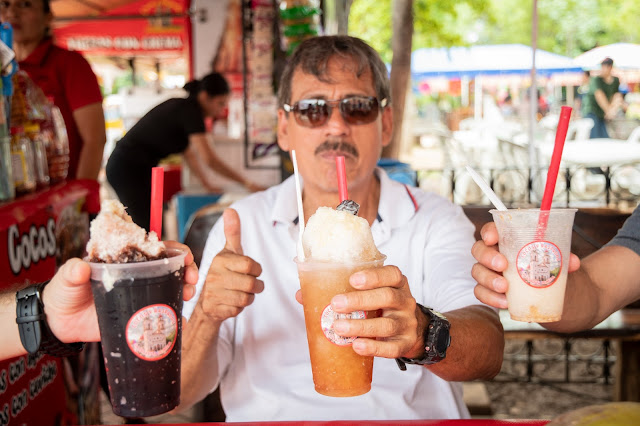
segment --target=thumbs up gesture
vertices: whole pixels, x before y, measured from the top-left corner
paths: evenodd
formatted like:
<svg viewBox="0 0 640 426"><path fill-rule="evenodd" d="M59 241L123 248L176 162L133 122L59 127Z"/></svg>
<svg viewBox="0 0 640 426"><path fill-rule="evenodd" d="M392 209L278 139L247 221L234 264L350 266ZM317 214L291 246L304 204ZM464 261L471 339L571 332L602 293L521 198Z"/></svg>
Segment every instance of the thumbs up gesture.
<svg viewBox="0 0 640 426"><path fill-rule="evenodd" d="M264 289L264 283L258 278L262 271L261 265L249 257L243 255L243 251L241 243L241 225L237 211L233 209L226 209L223 214L224 230L226 241L225 247L215 256L209 269L200 301L203 311L209 315L214 321L221 322L228 318L237 316L242 310L253 302L256 294L261 293Z"/></svg>

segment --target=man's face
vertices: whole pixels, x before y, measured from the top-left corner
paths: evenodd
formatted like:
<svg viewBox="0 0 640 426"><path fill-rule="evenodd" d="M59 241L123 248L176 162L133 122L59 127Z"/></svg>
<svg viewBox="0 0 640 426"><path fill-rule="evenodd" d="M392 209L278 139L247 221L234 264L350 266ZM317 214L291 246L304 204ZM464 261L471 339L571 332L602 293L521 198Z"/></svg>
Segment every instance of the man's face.
<svg viewBox="0 0 640 426"><path fill-rule="evenodd" d="M278 112L278 141L281 148L287 152L295 149L300 172L304 179L306 186L311 186L323 192L338 192L335 157L341 155L345 157L347 180L350 189L357 188L371 179L382 148L390 143L392 124L392 114L390 106L381 110L374 121L367 124L348 124L342 116L338 106L333 106L328 119L323 125L311 128L299 124L294 117L294 112L285 113L281 108ZM369 70L358 78L355 73L355 65L332 59L328 63L327 76L330 83L321 81L311 74L307 74L298 69L293 72L290 105L306 99L341 100L348 96L376 96L372 75Z"/></svg>
<svg viewBox="0 0 640 426"><path fill-rule="evenodd" d="M612 67L611 65L603 64L601 66L601 75L602 77L606 77L610 76L612 71Z"/></svg>
<svg viewBox="0 0 640 426"><path fill-rule="evenodd" d="M51 13L45 14L42 0L0 0L0 20L3 22L8 22L12 25L14 41L20 43L38 42L45 36L46 29L50 26L52 18Z"/></svg>

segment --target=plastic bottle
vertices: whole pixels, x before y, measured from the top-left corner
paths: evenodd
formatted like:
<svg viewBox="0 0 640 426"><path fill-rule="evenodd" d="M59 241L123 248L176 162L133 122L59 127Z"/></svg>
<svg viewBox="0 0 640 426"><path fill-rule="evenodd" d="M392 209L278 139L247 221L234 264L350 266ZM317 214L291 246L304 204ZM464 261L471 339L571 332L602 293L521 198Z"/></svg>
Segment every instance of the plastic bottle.
<svg viewBox="0 0 640 426"><path fill-rule="evenodd" d="M15 193L12 168L11 141L7 126L4 105L4 96L0 95L0 201L7 201L11 200L15 197Z"/></svg>
<svg viewBox="0 0 640 426"><path fill-rule="evenodd" d="M52 167L56 182L67 179L69 165L69 142L64 119L60 110L56 105L51 104L51 112L55 133L55 158L54 165Z"/></svg>
<svg viewBox="0 0 640 426"><path fill-rule="evenodd" d="M65 180L67 175L69 159L68 144L64 146L64 141L60 140L56 126L53 110L58 108L54 105L53 97L48 96L46 105L44 105L45 118L40 124L40 131L45 145L50 181L52 185Z"/></svg>
<svg viewBox="0 0 640 426"><path fill-rule="evenodd" d="M29 122L25 124L24 131L26 136L31 142L34 155L34 167L36 179L37 188L43 188L49 186L49 174L45 144L43 136L40 131L40 125L37 123Z"/></svg>
<svg viewBox="0 0 640 426"><path fill-rule="evenodd" d="M33 145L29 139L25 135L22 127L11 127L11 152L13 180L16 194L21 194L33 192L36 188L36 176L34 168L35 162L34 158Z"/></svg>

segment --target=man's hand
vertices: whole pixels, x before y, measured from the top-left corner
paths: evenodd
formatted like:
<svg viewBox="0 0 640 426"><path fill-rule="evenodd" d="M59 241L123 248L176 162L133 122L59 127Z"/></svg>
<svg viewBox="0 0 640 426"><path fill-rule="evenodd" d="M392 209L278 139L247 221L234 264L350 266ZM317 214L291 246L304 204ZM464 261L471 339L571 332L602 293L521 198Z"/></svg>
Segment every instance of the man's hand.
<svg viewBox="0 0 640 426"><path fill-rule="evenodd" d="M89 265L80 259L75 258L67 261L59 270L45 288L43 294L43 301L48 324L52 331L59 340L66 343L96 341L100 341L100 335L90 282L91 271ZM185 258L185 285L183 293L184 300L190 300L195 293L195 287L198 277L198 272L191 252L187 246L176 242L165 242L166 247L187 250L188 254Z"/></svg>
<svg viewBox="0 0 640 426"><path fill-rule="evenodd" d="M249 257L243 255L243 250L241 244L241 226L238 214L234 209L226 209L223 214L224 230L226 241L225 247L214 258L206 278L202 295L199 302L204 312L217 322L221 322L228 318L237 316L243 309L251 304L255 298L255 294L260 293L264 290L264 283L257 278L262 272L261 265Z"/></svg>
<svg viewBox="0 0 640 426"><path fill-rule="evenodd" d="M406 278L396 266L384 266L354 273L350 278L350 283L357 291L334 296L331 303L335 313L349 313L355 311L381 311L381 315L376 318L334 321L334 329L340 335L346 337L359 337L352 343L353 351L364 356L376 356L388 358L407 357L416 357L424 352L421 330L426 326L426 319L416 305L416 301L411 294ZM297 301L302 303L301 291L296 292Z"/></svg>
<svg viewBox="0 0 640 426"><path fill-rule="evenodd" d="M478 283L474 290L475 296L482 302L493 307L507 309L507 302L505 294L508 287L508 281L501 275L507 268L507 260L498 250L498 233L494 222L489 222L482 227L481 232L482 240L477 241L472 248L472 254L478 262L473 267L471 272L473 277ZM580 261L578 257L572 253L569 260L569 273L573 272L579 269L580 265Z"/></svg>

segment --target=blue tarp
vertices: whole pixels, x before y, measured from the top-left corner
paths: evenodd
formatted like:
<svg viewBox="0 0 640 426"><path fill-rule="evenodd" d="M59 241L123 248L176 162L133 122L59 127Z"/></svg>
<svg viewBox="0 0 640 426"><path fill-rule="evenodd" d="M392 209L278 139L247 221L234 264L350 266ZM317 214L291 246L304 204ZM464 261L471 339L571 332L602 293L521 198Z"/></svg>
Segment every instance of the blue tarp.
<svg viewBox="0 0 640 426"><path fill-rule="evenodd" d="M532 47L520 44L506 44L504 45L488 45L465 47L439 48L425 48L416 50L412 54L412 76L414 80L437 77L458 78L465 76L472 78L478 75L523 74L530 73L532 62ZM575 65L572 58L537 49L536 54L536 73L540 75L548 75L556 73L579 72L583 69Z"/></svg>

